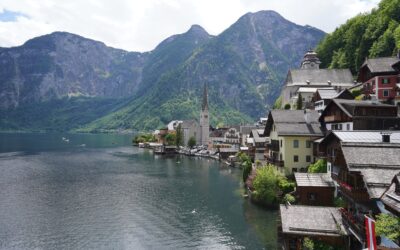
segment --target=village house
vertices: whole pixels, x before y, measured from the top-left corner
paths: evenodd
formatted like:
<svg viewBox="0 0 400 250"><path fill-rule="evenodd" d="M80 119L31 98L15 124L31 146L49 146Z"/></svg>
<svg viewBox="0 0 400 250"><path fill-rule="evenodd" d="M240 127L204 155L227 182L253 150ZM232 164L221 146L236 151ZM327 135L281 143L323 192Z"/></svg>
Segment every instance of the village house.
<svg viewBox="0 0 400 250"><path fill-rule="evenodd" d="M310 50L304 56L300 69L289 69L281 95L282 99L282 109L287 104L291 104L291 108L295 109L294 105L298 96L298 92L301 87L304 95L304 106L307 106L309 101L309 95L304 93L304 89L310 88L314 89L321 88L330 88L345 89L354 86L353 77L349 69L320 69L319 66L321 62L314 51Z"/></svg>
<svg viewBox="0 0 400 250"><path fill-rule="evenodd" d="M247 138L248 155L249 155L252 161L252 162L261 161L259 162L264 162L265 160L264 155L267 143L269 142L269 138L263 136L265 130L261 129L253 129L250 134L249 138Z"/></svg>
<svg viewBox="0 0 400 250"><path fill-rule="evenodd" d="M314 162L313 151L313 141L323 136L323 129L318 121L319 115L317 111L313 110L271 110L268 116L268 121L265 127L264 136L270 138L265 151L265 157L267 162L276 166L281 173L288 174L300 171L305 172L307 167Z"/></svg>
<svg viewBox="0 0 400 250"><path fill-rule="evenodd" d="M302 205L319 206L333 206L335 186L330 174L331 173L295 173L296 187L296 194L298 202Z"/></svg>
<svg viewBox="0 0 400 250"><path fill-rule="evenodd" d="M340 247L344 249L349 249L348 238L348 233L344 226L343 219L339 210L339 208L333 207L323 207L296 205L280 205L280 211L281 225L278 232L282 239L282 249L287 250L299 250L304 249L303 246L304 238L307 237L312 240L320 241L333 246Z"/></svg>
<svg viewBox="0 0 400 250"><path fill-rule="evenodd" d="M394 105L382 104L376 101L364 101L340 99L332 99L332 100L323 111L319 119L320 122L325 126L327 130L341 130L345 131L360 130L371 130L400 129L400 120L397 114L397 107Z"/></svg>
<svg viewBox="0 0 400 250"><path fill-rule="evenodd" d="M240 133L238 128L234 127L229 127L225 133L224 134L224 142L225 144L229 144L233 147L238 148L240 147L241 139Z"/></svg>
<svg viewBox="0 0 400 250"><path fill-rule="evenodd" d="M323 113L322 112L330 102L334 99L344 99L353 100L354 98L350 91L347 89L345 89L339 92L338 91L338 90L333 88L331 89L317 89L313 97L312 96L312 101L314 110L318 111L319 114Z"/></svg>
<svg viewBox="0 0 400 250"><path fill-rule="evenodd" d="M363 83L363 94L367 97L374 97L382 102L387 102L394 103L394 99L398 96L398 87L400 83L400 53L398 53L397 57L385 57L366 59L360 68L358 76L358 80Z"/></svg>
<svg viewBox="0 0 400 250"><path fill-rule="evenodd" d="M241 125L239 128L239 130L241 138L241 146L246 146L247 138L249 138L250 134L253 129L257 129L258 127L254 125ZM265 124L264 125L265 127Z"/></svg>
<svg viewBox="0 0 400 250"><path fill-rule="evenodd" d="M341 209L341 211L344 223L351 233L351 240L352 249L362 249L365 245L365 240L364 215L374 216L379 213L384 212L379 205L380 199L385 192L390 187L393 177L400 172L400 132L384 131L352 131L348 132L340 131L334 131L329 134L320 144L324 151L328 162L328 170L337 187L338 195L344 199L346 203L346 207Z"/></svg>

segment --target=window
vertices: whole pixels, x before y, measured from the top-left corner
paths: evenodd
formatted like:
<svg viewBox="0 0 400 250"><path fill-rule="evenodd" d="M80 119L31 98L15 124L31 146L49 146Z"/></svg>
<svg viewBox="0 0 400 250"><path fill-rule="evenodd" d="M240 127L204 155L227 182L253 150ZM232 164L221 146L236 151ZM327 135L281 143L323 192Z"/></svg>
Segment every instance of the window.
<svg viewBox="0 0 400 250"><path fill-rule="evenodd" d="M346 124L346 128L348 132L350 129L350 124Z"/></svg>
<svg viewBox="0 0 400 250"><path fill-rule="evenodd" d="M308 155L306 157L306 162L311 162L311 157L312 156Z"/></svg>
<svg viewBox="0 0 400 250"><path fill-rule="evenodd" d="M388 78L382 78L382 84L386 84L390 83L390 79Z"/></svg>
<svg viewBox="0 0 400 250"><path fill-rule="evenodd" d="M315 201L316 200L316 196L318 196L314 193L308 193L308 199L311 201Z"/></svg>
<svg viewBox="0 0 400 250"><path fill-rule="evenodd" d="M298 148L299 146L299 141L297 140L293 140L293 146L294 148Z"/></svg>
<svg viewBox="0 0 400 250"><path fill-rule="evenodd" d="M383 90L383 95L384 97L388 97L389 95L389 90Z"/></svg>
<svg viewBox="0 0 400 250"><path fill-rule="evenodd" d="M281 153L279 156L279 160L281 160L282 162L283 158Z"/></svg>
<svg viewBox="0 0 400 250"><path fill-rule="evenodd" d="M307 140L306 143L306 148L311 148L312 142L313 141Z"/></svg>
<svg viewBox="0 0 400 250"><path fill-rule="evenodd" d="M299 159L298 155L294 155L294 162L298 162L299 160Z"/></svg>

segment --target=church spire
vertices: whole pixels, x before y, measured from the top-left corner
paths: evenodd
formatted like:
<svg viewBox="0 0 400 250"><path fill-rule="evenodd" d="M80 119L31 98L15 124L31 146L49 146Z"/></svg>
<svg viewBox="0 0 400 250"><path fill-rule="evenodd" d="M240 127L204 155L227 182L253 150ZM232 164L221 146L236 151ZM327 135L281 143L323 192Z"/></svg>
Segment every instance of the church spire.
<svg viewBox="0 0 400 250"><path fill-rule="evenodd" d="M202 105L202 111L207 110L208 110L208 89L207 84L204 84L203 100Z"/></svg>

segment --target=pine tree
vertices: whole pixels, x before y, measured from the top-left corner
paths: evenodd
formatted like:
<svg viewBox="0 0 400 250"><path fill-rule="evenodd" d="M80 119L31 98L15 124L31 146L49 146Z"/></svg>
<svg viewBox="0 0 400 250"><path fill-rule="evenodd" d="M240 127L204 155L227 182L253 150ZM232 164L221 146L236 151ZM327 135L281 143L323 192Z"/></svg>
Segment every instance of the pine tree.
<svg viewBox="0 0 400 250"><path fill-rule="evenodd" d="M298 94L297 105L296 106L297 110L301 110L303 108L303 104L302 97L301 93Z"/></svg>

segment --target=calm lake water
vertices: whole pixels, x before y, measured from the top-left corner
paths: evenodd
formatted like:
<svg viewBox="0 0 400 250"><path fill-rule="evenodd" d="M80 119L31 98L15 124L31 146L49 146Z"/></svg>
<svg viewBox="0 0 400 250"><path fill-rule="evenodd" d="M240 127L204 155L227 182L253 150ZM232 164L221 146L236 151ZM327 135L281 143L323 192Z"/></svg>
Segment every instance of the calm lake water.
<svg viewBox="0 0 400 250"><path fill-rule="evenodd" d="M0 249L276 249L276 227L277 213L262 209L251 204L241 196L241 171L221 166L215 161L195 158L183 157L164 158L155 156L147 150L131 147L131 136L121 135L57 134L5 134L0 134ZM65 142L62 137L68 138L70 142Z"/></svg>

